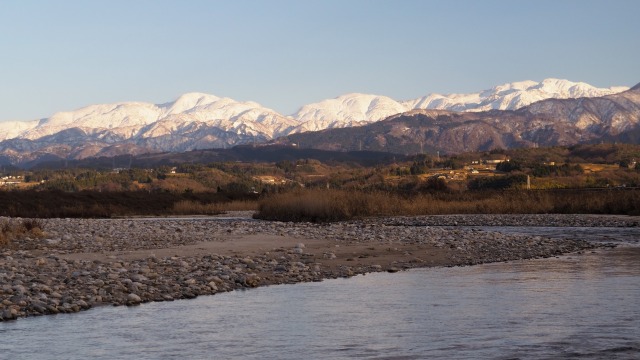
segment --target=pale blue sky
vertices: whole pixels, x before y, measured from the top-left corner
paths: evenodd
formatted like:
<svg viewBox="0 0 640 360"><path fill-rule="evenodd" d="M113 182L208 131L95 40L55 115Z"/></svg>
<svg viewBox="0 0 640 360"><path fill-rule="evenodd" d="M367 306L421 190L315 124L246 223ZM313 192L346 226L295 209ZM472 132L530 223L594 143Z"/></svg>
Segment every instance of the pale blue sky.
<svg viewBox="0 0 640 360"><path fill-rule="evenodd" d="M252 100L285 114L293 113L301 105L351 92L381 94L400 100L415 98L431 93L472 92L508 82L554 77L585 82L601 87L620 85L630 86L640 82L640 1L538 0L534 1L462 0L427 1L333 0L250 1L140 0L69 1L0 0L0 120L30 120L49 116L58 111L72 110L90 104L126 101L168 102L185 92L199 91L240 100Z"/></svg>

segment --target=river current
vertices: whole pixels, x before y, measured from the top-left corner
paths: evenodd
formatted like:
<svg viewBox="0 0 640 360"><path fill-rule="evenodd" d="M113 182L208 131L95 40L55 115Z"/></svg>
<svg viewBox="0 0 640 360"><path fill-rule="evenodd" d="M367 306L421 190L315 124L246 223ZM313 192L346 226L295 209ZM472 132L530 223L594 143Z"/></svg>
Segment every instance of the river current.
<svg viewBox="0 0 640 360"><path fill-rule="evenodd" d="M555 237L577 236L596 241L618 242L619 247L553 258L452 268L417 269L393 274L383 273L313 283L273 286L172 302L143 304L135 307L100 307L82 313L28 318L0 324L0 359L330 359L353 358L378 359L639 359L640 352L640 228L500 228L506 232L520 232Z"/></svg>

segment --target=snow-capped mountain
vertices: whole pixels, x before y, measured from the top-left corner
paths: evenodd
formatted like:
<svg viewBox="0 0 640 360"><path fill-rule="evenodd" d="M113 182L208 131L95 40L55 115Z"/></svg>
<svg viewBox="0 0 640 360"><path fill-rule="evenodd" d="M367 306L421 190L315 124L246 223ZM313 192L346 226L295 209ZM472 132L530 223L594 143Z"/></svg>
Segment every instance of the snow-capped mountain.
<svg viewBox="0 0 640 360"><path fill-rule="evenodd" d="M389 116L407 111L406 107L400 103L388 97L368 94L351 93L340 96L334 99L329 99L316 103L305 105L291 116L301 122L296 132L309 131L316 131L331 128L362 125L361 124L378 121L384 119Z"/></svg>
<svg viewBox="0 0 640 360"><path fill-rule="evenodd" d="M416 99L403 102L407 109L438 109L456 111L485 111L494 109L501 110L515 110L541 100L552 98L559 99L564 99L586 97L598 97L626 91L628 87L597 88L585 83L551 78L540 82L528 81L517 82L500 85L477 93L465 94L450 94L446 95L432 94Z"/></svg>
<svg viewBox="0 0 640 360"><path fill-rule="evenodd" d="M291 116L302 123L292 132L316 131L328 128L335 128L355 126L378 121L393 115L411 110L426 109L446 110L464 112L470 111L505 110L515 110L541 100L552 98L563 99L585 97L597 97L622 92L629 88L623 87L597 88L585 83L551 78L540 82L526 81L503 84L476 93L464 94L430 94L416 99L404 101L397 101L386 96L352 93L310 104L304 106Z"/></svg>
<svg viewBox="0 0 640 360"><path fill-rule="evenodd" d="M254 102L240 102L227 98L221 98L211 95L199 93L186 93L173 102L158 105L139 102L128 102L112 104L91 105L74 111L56 113L52 117L38 121L26 122L17 127L15 122L9 123L0 123L0 140L15 138L34 140L72 128L76 128L90 135L108 132L112 136L117 136L123 139L146 138L169 134L180 130L187 124L204 124L217 127L225 131L232 131L246 135L258 136L265 134L271 137L285 132L299 123L285 117L270 109L265 108Z"/></svg>
<svg viewBox="0 0 640 360"><path fill-rule="evenodd" d="M494 109L515 110L540 100L551 98L561 99L581 97L595 97L625 91L626 87L596 88L588 84L556 79L546 79L541 82L527 81L505 84L473 94L431 94L417 99L400 102L385 96L353 93L303 106L294 114L286 116L252 101L243 102L201 93L187 93L172 102L161 104L137 102L91 105L77 110L57 113L48 118L25 122L0 122L0 155L10 159L11 163L22 162L42 153L75 158L116 154L128 152L182 151L205 148L222 148L240 144L266 141L290 134L334 128L359 126L378 121L409 110L436 109L470 112Z"/></svg>
<svg viewBox="0 0 640 360"><path fill-rule="evenodd" d="M500 110L457 112L445 110L413 110L392 116L383 121L371 123L363 126L294 134L278 141L285 143L305 144L305 148L339 151L368 150L403 154L420 153L457 153L465 151L487 151L497 148L521 148L541 146L565 146L583 143L616 142L640 144L640 83L634 87L623 92L599 97L570 99L545 99L513 111Z"/></svg>

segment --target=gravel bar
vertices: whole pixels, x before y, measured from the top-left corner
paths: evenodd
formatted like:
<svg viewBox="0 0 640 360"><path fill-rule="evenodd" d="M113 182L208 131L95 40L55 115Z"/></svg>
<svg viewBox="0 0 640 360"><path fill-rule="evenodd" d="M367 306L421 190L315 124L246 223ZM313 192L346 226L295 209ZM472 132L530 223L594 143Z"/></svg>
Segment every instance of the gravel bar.
<svg viewBox="0 0 640 360"><path fill-rule="evenodd" d="M0 250L0 322L22 317L75 312L102 305L133 305L154 301L168 301L274 284L291 284L384 271L393 272L419 267L448 266L465 266L491 262L550 257L612 245L591 243L578 239L558 239L466 229L445 228L452 226L638 226L638 217L575 215L471 215L378 218L328 224L294 223L258 221L243 213L236 217L95 219L42 219L45 236L37 239L21 239Z"/></svg>

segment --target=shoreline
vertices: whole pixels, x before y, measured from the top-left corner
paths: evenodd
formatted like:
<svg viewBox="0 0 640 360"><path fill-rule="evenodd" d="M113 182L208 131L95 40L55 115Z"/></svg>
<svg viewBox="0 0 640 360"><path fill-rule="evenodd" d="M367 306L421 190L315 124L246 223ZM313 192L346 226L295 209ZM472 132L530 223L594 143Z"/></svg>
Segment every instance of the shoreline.
<svg viewBox="0 0 640 360"><path fill-rule="evenodd" d="M14 248L0 250L0 322L22 317L75 312L103 305L133 305L153 301L170 301L253 287L314 281L384 271L393 272L422 267L468 266L485 263L549 257L615 245L589 242L579 239L551 239L540 236L509 234L473 229L455 229L456 226L566 226L637 227L640 217L577 215L461 215L376 218L328 224L286 223L252 220L247 212L209 217L188 218L100 219L43 219L45 235L42 239L23 239L12 244Z"/></svg>

